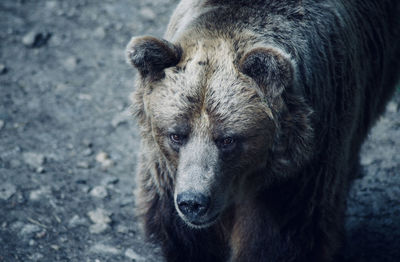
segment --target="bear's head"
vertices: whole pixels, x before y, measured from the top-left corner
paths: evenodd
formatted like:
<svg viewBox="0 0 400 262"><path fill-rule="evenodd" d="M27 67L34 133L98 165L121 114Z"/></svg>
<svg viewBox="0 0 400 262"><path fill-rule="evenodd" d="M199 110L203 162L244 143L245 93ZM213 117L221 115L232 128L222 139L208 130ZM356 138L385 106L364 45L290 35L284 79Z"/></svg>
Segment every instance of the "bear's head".
<svg viewBox="0 0 400 262"><path fill-rule="evenodd" d="M206 227L214 223L225 209L243 199L253 196L273 183L277 183L291 175L308 159L311 153L312 133L310 122L311 112L299 95L295 95L295 65L288 55L281 49L273 46L263 45L248 47L223 39L185 41L180 44L174 44L162 39L146 36L133 38L127 48L127 59L140 73L135 98L136 114L142 129L142 135L147 144L154 147L168 167L171 192L177 212L186 223L195 228Z"/></svg>

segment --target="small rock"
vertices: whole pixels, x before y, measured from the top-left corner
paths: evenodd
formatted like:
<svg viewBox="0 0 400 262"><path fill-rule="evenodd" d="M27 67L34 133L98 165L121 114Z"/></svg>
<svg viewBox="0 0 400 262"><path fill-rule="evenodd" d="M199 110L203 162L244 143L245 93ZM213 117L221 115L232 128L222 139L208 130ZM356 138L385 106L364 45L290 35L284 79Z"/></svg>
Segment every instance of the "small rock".
<svg viewBox="0 0 400 262"><path fill-rule="evenodd" d="M37 233L35 236L37 239L41 239L42 238L46 235L46 231L45 230L41 230L43 231Z"/></svg>
<svg viewBox="0 0 400 262"><path fill-rule="evenodd" d="M33 31L32 31L28 33L23 37L22 42L26 47L33 48L38 48L44 46L47 42L51 36L51 34L49 33L45 33Z"/></svg>
<svg viewBox="0 0 400 262"><path fill-rule="evenodd" d="M44 167L40 166L38 167L37 167L35 171L37 172L35 173L44 173L45 171Z"/></svg>
<svg viewBox="0 0 400 262"><path fill-rule="evenodd" d="M107 224L111 223L111 217L110 219L111 213L103 209L99 208L96 209L96 210L88 212L88 215L91 221L96 224Z"/></svg>
<svg viewBox="0 0 400 262"><path fill-rule="evenodd" d="M103 186L98 186L94 187L90 192L90 195L94 197L100 198L104 198L107 197L108 193L107 194L107 189Z"/></svg>
<svg viewBox="0 0 400 262"><path fill-rule="evenodd" d="M374 158L371 154L365 153L363 154L362 154L360 159L361 165L367 166L368 165L372 164L374 162Z"/></svg>
<svg viewBox="0 0 400 262"><path fill-rule="evenodd" d="M29 198L31 201L35 201L40 200L43 196L51 194L50 193L50 188L48 187L41 187L40 189L34 190L29 193Z"/></svg>
<svg viewBox="0 0 400 262"><path fill-rule="evenodd" d="M56 83L56 90L59 91L63 91L69 88L68 87L66 84L62 83L58 83L57 85Z"/></svg>
<svg viewBox="0 0 400 262"><path fill-rule="evenodd" d="M58 9L60 10L57 10L56 14L59 16L64 16L65 14L64 10L62 9Z"/></svg>
<svg viewBox="0 0 400 262"><path fill-rule="evenodd" d="M82 142L83 145L89 148L90 148L94 145L93 144L89 139L83 139Z"/></svg>
<svg viewBox="0 0 400 262"><path fill-rule="evenodd" d="M90 163L86 161L80 161L77 163L77 167L80 168L86 169L90 168Z"/></svg>
<svg viewBox="0 0 400 262"><path fill-rule="evenodd" d="M152 9L145 7L140 10L140 14L146 19L153 20L156 18L156 15Z"/></svg>
<svg viewBox="0 0 400 262"><path fill-rule="evenodd" d="M29 243L28 242L29 246L34 246L36 243L36 241L32 239L28 241L30 242Z"/></svg>
<svg viewBox="0 0 400 262"><path fill-rule="evenodd" d="M387 108L386 106L388 112L392 113L396 113L398 110L398 106L396 102L392 101L391 101L387 104Z"/></svg>
<svg viewBox="0 0 400 262"><path fill-rule="evenodd" d="M40 253L35 253L29 257L30 259L30 261L40 261L45 257Z"/></svg>
<svg viewBox="0 0 400 262"><path fill-rule="evenodd" d="M79 226L83 226L86 225L87 222L85 218L82 218L77 215L75 215L69 220L68 225L70 228L74 228Z"/></svg>
<svg viewBox="0 0 400 262"><path fill-rule="evenodd" d="M43 154L31 152L25 152L27 153L23 153L23 158L26 164L35 169L35 170L42 166L45 162L45 157Z"/></svg>
<svg viewBox="0 0 400 262"><path fill-rule="evenodd" d="M96 253L105 253L112 254L116 255L120 253L120 250L114 247L108 245L104 245L104 244L99 243L97 244L96 244L90 248L90 251Z"/></svg>
<svg viewBox="0 0 400 262"><path fill-rule="evenodd" d="M129 248L125 251L125 256L132 260L137 261L144 261L144 258L138 254L133 250Z"/></svg>
<svg viewBox="0 0 400 262"><path fill-rule="evenodd" d="M102 178L101 184L104 185L108 185L115 184L119 182L119 178L112 176L106 176L103 180Z"/></svg>
<svg viewBox="0 0 400 262"><path fill-rule="evenodd" d="M5 126L5 122L2 120L0 120L0 130Z"/></svg>
<svg viewBox="0 0 400 262"><path fill-rule="evenodd" d="M5 74L7 71L7 69L5 65L4 64L0 64L0 74Z"/></svg>
<svg viewBox="0 0 400 262"><path fill-rule="evenodd" d="M50 247L56 251L57 251L61 248L57 245L50 245Z"/></svg>
<svg viewBox="0 0 400 262"><path fill-rule="evenodd" d="M98 27L94 32L94 36L100 39L104 39L106 35L106 32L104 28L102 27Z"/></svg>
<svg viewBox="0 0 400 262"><path fill-rule="evenodd" d="M98 234L102 233L106 230L107 230L109 226L106 224L100 224L96 223L98 224L94 224L89 227L89 229L90 233L94 234Z"/></svg>
<svg viewBox="0 0 400 262"><path fill-rule="evenodd" d="M92 96L88 94L83 93L79 93L78 95L78 99L82 100L86 100L88 101L92 100Z"/></svg>
<svg viewBox="0 0 400 262"><path fill-rule="evenodd" d="M7 183L0 183L0 199L7 200L16 193L16 189L15 185L5 182Z"/></svg>
<svg viewBox="0 0 400 262"><path fill-rule="evenodd" d="M82 152L83 155L85 156L89 156L93 154L93 152L91 148L88 148L83 151Z"/></svg>
<svg viewBox="0 0 400 262"><path fill-rule="evenodd" d="M54 47L56 47L60 46L63 42L64 39L57 35L53 35L55 36L52 36L49 42L50 45Z"/></svg>
<svg viewBox="0 0 400 262"><path fill-rule="evenodd" d="M25 224L19 233L21 233L19 234L25 237L29 237L36 233L37 233L42 230L41 229L38 225L30 224L26 224L26 226Z"/></svg>
<svg viewBox="0 0 400 262"><path fill-rule="evenodd" d="M104 232L110 226L107 224L110 224L112 220L111 221L110 215L111 217L111 213L104 210L105 209L97 208L96 210L88 212L88 215L90 219L94 224L89 227L89 231L96 234Z"/></svg>
<svg viewBox="0 0 400 262"><path fill-rule="evenodd" d="M90 187L86 185L82 185L81 188L82 192L87 193L89 192L90 188Z"/></svg>
<svg viewBox="0 0 400 262"><path fill-rule="evenodd" d="M101 164L103 168L107 168L113 165L114 164L113 162L105 152L101 151L96 156L96 161L100 163Z"/></svg>
<svg viewBox="0 0 400 262"><path fill-rule="evenodd" d="M76 57L71 57L67 58L67 59L63 61L64 66L67 70L71 72L75 70L79 61Z"/></svg>
<svg viewBox="0 0 400 262"><path fill-rule="evenodd" d="M123 225L118 225L116 229L118 233L125 234L127 234L129 232L129 228Z"/></svg>

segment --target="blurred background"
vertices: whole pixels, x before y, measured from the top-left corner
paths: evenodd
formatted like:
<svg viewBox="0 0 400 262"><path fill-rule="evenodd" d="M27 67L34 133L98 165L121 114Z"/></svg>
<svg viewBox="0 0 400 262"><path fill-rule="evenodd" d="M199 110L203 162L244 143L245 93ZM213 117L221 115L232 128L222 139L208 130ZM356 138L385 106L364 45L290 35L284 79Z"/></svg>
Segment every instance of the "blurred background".
<svg viewBox="0 0 400 262"><path fill-rule="evenodd" d="M143 242L139 235L133 210L134 200L132 193L138 143L137 126L129 114L129 95L133 90L134 70L125 62L124 49L131 36L146 34L162 36L172 12L179 0L52 0L0 0L0 261L161 261L158 249ZM350 195L347 216L347 255L351 261L400 261L400 91L399 88L364 147L361 159L364 175L356 180Z"/></svg>

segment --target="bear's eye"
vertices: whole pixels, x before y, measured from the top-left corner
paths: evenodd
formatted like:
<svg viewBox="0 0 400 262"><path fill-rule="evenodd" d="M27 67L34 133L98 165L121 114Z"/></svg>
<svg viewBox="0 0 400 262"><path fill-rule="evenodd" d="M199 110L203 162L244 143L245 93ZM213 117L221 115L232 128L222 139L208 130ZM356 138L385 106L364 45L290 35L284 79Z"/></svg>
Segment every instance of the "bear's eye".
<svg viewBox="0 0 400 262"><path fill-rule="evenodd" d="M185 137L184 135L176 134L170 134L170 140L174 143L178 144L182 144Z"/></svg>
<svg viewBox="0 0 400 262"><path fill-rule="evenodd" d="M225 138L224 138L222 142L223 145L226 146L233 144L234 142L233 138L229 137Z"/></svg>
<svg viewBox="0 0 400 262"><path fill-rule="evenodd" d="M218 146L224 149L232 148L235 143L236 142L234 138L230 137L224 137L226 138L219 139L217 142Z"/></svg>

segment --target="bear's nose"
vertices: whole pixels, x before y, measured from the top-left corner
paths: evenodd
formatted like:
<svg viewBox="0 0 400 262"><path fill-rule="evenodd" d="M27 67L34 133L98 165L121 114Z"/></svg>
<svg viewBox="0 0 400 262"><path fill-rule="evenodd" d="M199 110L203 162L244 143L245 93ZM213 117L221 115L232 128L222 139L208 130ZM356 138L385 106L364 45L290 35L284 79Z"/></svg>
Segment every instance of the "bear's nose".
<svg viewBox="0 0 400 262"><path fill-rule="evenodd" d="M204 194L189 192L183 192L185 193L178 194L177 197L177 204L180 211L186 216L190 219L195 219L200 217L204 215L207 211L209 207L210 202L210 198L203 195Z"/></svg>

